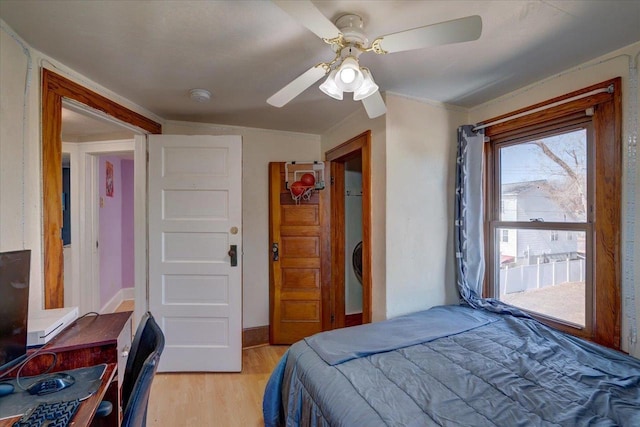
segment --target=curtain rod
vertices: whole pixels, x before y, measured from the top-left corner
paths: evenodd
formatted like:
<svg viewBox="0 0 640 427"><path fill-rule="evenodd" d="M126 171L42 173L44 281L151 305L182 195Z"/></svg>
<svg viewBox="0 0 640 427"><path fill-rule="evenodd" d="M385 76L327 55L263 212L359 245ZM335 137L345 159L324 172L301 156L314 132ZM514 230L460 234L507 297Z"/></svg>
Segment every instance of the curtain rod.
<svg viewBox="0 0 640 427"><path fill-rule="evenodd" d="M597 94L602 93L614 93L614 87L612 83L606 88L595 89L595 90L569 98L565 99L546 105L526 111L510 116L488 123L477 126L471 130L475 132L482 129L518 118L541 111L561 105Z"/></svg>

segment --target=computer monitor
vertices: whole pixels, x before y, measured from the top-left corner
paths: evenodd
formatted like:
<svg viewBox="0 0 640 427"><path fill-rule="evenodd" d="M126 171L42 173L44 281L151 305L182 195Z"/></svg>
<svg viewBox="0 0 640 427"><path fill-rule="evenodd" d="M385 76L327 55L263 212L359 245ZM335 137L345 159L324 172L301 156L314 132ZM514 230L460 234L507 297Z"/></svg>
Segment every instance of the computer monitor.
<svg viewBox="0 0 640 427"><path fill-rule="evenodd" d="M29 296L30 260L31 250L20 250L0 253L0 371L18 363L26 357L27 349L27 331Z"/></svg>

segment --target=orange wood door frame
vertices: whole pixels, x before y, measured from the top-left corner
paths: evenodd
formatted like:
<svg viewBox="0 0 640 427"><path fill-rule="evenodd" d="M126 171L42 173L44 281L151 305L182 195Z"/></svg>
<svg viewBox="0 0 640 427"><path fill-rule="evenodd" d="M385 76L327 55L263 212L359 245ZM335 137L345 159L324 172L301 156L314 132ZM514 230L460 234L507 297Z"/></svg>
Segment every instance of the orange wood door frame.
<svg viewBox="0 0 640 427"><path fill-rule="evenodd" d="M344 238L345 230L344 172L346 161L360 157L362 166L362 246L363 262L362 285L362 305L363 309L362 318L362 323L370 323L372 316L372 281L371 268L372 264L371 235L371 131L367 131L324 153L325 159L331 162L332 178L331 195L331 232L332 248L331 252L332 290L331 300L335 315L335 328L345 327L345 291L344 287L345 267L345 242Z"/></svg>
<svg viewBox="0 0 640 427"><path fill-rule="evenodd" d="M42 161L44 260L44 309L59 308L64 307L64 287L62 241L61 237L62 221L61 195L62 191L62 142L61 138L62 122L62 99L68 98L105 113L121 121L138 127L149 133L156 134L161 133L161 125L102 96L66 78L46 69L42 69Z"/></svg>

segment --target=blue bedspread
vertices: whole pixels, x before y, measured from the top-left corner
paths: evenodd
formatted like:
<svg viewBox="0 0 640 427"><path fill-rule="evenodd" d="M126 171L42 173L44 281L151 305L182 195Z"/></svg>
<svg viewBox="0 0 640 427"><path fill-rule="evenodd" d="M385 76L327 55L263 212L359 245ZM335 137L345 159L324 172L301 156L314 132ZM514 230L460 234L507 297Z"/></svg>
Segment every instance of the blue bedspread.
<svg viewBox="0 0 640 427"><path fill-rule="evenodd" d="M451 307L441 306L428 310L394 318L387 321L334 330L314 335L304 340L328 365L335 365L353 359L426 342L439 338L463 332L496 321L497 318L490 316L479 310L452 310Z"/></svg>
<svg viewBox="0 0 640 427"><path fill-rule="evenodd" d="M415 344L416 331L408 332L409 342L394 338L399 348L388 350L388 336L362 350L348 345L348 333L324 333L292 345L274 371L265 390L264 413L266 426L453 426L587 426L640 426L640 360L555 331L533 320L476 311L464 306L445 306L407 316L426 325L426 341ZM351 329L375 341L376 332L390 333L387 321ZM458 328L447 326L441 335L428 326L431 315L455 324L459 315L463 320ZM328 357L333 365L323 359Z"/></svg>

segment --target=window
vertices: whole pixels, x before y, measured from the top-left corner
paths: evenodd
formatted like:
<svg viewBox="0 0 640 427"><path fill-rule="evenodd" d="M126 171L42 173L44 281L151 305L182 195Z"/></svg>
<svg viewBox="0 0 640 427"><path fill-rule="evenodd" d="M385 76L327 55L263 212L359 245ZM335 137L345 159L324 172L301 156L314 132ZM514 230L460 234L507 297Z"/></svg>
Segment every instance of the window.
<svg viewBox="0 0 640 427"><path fill-rule="evenodd" d="M545 110L543 114L532 114L487 128L488 143L487 180L488 184L487 211L487 275L485 283L485 294L522 308L540 320L565 331L616 348L620 346L619 285L620 279L619 250L621 181L620 130L620 79L614 80L566 95L565 99L614 84L614 93L600 93Z"/></svg>
<svg viewBox="0 0 640 427"><path fill-rule="evenodd" d="M503 243L510 232L517 236L516 243L508 246L501 245L498 254L500 258L498 296L500 300L583 329L586 325L587 294L592 294L591 281L587 288L585 259L586 253L585 237L579 242L559 242L560 229L567 228L586 237L591 229L587 214L588 206L593 205L590 185L592 172L587 166L593 134L591 118L587 116L578 123L567 126L560 124L557 128L541 133L536 132L495 143L494 150L495 159L494 172L498 201L503 206L505 199L514 200L518 207L516 214L509 217L502 212L495 223ZM504 259L512 259L509 265L503 264Z"/></svg>

